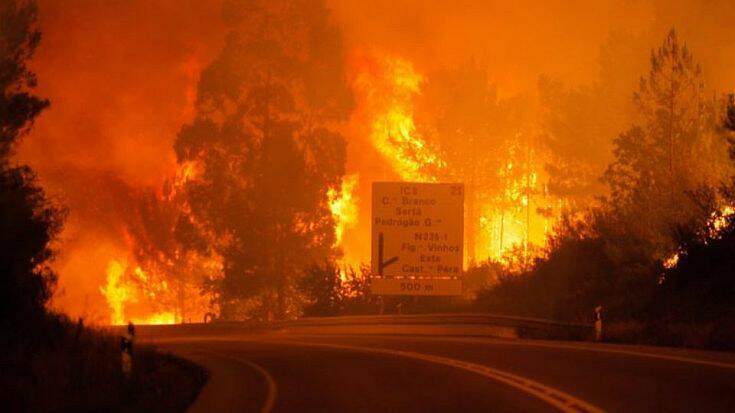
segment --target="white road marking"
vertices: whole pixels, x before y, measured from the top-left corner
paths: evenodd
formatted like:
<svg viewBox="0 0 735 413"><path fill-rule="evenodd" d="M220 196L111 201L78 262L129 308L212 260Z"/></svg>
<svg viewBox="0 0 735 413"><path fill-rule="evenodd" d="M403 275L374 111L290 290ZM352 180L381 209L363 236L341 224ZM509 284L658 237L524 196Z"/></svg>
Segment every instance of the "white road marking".
<svg viewBox="0 0 735 413"><path fill-rule="evenodd" d="M399 350L358 346L324 343L307 342L291 340L276 340L264 339L259 341L280 344L289 344L337 349L351 351L383 354L420 360L466 370L503 383L532 395L566 413L576 412L603 413L602 409L566 393L538 382L513 374L486 366L445 357Z"/></svg>
<svg viewBox="0 0 735 413"><path fill-rule="evenodd" d="M249 360L208 351L206 352L217 357L229 359L238 363L249 367L256 371L265 379L267 387L266 398L260 410L261 413L271 413L274 407L277 395L277 387L276 382L272 375L269 372L259 365Z"/></svg>
<svg viewBox="0 0 735 413"><path fill-rule="evenodd" d="M606 347L605 344L588 345L542 342L538 342L527 340L510 340L484 339L478 339L454 337L411 337L411 339L431 341L459 342L481 344L494 344L537 347L578 350L630 355L658 359L710 366L729 369L735 369L735 364L682 356L671 355L627 349L619 348L621 349ZM398 339L398 337L390 337L390 339Z"/></svg>
<svg viewBox="0 0 735 413"><path fill-rule="evenodd" d="M735 369L735 364L680 356L661 354L623 349L616 349L603 347L581 346L546 343L532 343L511 343L514 345L522 345L542 347L581 350L638 356L686 363L703 365L729 369Z"/></svg>

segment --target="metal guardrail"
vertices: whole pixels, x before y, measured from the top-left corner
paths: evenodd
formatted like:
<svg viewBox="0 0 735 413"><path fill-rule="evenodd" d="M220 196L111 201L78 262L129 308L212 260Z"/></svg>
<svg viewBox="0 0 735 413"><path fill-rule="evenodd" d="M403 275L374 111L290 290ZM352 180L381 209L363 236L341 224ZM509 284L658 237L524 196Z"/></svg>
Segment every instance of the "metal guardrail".
<svg viewBox="0 0 735 413"><path fill-rule="evenodd" d="M308 317L295 320L270 323L247 321L240 322L226 321L215 321L210 323L152 326L140 326L140 333L144 336L171 335L213 335L235 333L255 333L297 328L342 327L351 327L370 326L390 326L398 328L402 326L425 327L435 326L456 327L460 326L471 331L471 327L494 327L513 328L518 337L535 338L584 340L593 336L595 330L591 324L567 323L543 319L489 314L463 313L449 314L384 315L341 316L327 317Z"/></svg>
<svg viewBox="0 0 735 413"><path fill-rule="evenodd" d="M442 313L438 314L418 314L396 315L372 315L350 316L316 317L307 317L291 321L284 322L284 324L311 325L379 324L476 324L495 325L499 324L508 325L526 325L553 326L575 328L592 328L592 324L568 323L544 319L477 313Z"/></svg>
<svg viewBox="0 0 735 413"><path fill-rule="evenodd" d="M311 317L279 323L278 327L306 327L391 325L422 326L434 325L453 326L491 326L515 328L520 337L582 339L588 339L595 329L592 324L571 323L535 318L487 314L465 313L447 314L389 315L346 316L324 317Z"/></svg>

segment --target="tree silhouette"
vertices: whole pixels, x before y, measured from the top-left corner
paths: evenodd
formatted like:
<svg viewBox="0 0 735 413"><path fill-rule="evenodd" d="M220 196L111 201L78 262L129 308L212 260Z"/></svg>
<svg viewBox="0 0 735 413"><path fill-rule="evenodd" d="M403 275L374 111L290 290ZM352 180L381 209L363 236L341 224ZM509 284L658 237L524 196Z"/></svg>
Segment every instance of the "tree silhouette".
<svg viewBox="0 0 735 413"><path fill-rule="evenodd" d="M36 25L37 8L33 1L5 1L0 4L0 106L0 323L15 323L14 332L20 327L13 321L24 320L22 325L32 324L33 319L44 315L44 305L50 297L56 278L48 263L54 254L49 244L60 231L63 215L60 210L49 203L42 189L37 185L35 175L29 167L13 165L11 159L15 145L29 130L35 118L50 103L30 93L36 84L35 76L26 65L40 41L40 34ZM12 331L4 325L0 331Z"/></svg>
<svg viewBox="0 0 735 413"><path fill-rule="evenodd" d="M631 236L651 245L653 255L661 259L675 249L674 230L677 226L695 220L702 224L709 212L702 210L693 195L700 188L720 185L721 177L729 173L732 167L727 159L726 141L716 120L719 101L704 99L701 71L685 44L680 43L675 31L671 30L660 47L652 52L649 74L642 79L633 99L639 116L638 122L614 140L614 160L603 174L603 181L610 188L610 196L606 205L612 209L619 228Z"/></svg>
<svg viewBox="0 0 735 413"><path fill-rule="evenodd" d="M312 264L327 261L334 256L334 223L328 205L328 190L340 185L346 159L346 141L330 126L347 116L351 103L351 96L345 82L340 34L330 20L323 2L247 1L228 1L224 6L230 30L221 53L203 73L199 84L196 119L182 129L174 145L179 162L198 163L201 174L186 184L185 190L190 223L208 239L216 253L225 259L223 275L209 283L224 318L254 316L268 318L294 316L298 311L297 277Z"/></svg>

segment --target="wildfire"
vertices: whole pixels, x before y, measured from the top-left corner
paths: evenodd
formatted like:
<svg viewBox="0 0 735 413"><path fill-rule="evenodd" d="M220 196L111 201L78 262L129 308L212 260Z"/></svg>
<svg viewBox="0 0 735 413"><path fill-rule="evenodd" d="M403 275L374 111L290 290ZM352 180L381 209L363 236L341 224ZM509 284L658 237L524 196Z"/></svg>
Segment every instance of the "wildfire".
<svg viewBox="0 0 735 413"><path fill-rule="evenodd" d="M663 267L666 269L671 269L677 266L678 263L680 258L680 254L677 252L672 255L664 260L663 263Z"/></svg>
<svg viewBox="0 0 735 413"><path fill-rule="evenodd" d="M132 293L122 280L127 264L116 260L113 260L108 263L107 270L107 286L100 288L101 293L105 296L111 311L111 317L110 322L114 325L118 325L125 324L124 307L126 302L132 299Z"/></svg>
<svg viewBox="0 0 735 413"><path fill-rule="evenodd" d="M443 163L437 155L418 134L413 117L413 98L420 93L421 75L416 72L411 62L399 57L371 55L363 58L358 73L355 78L354 84L357 95L361 97L363 108L367 113L370 128L369 135L374 146L389 163L392 168L404 181L437 181L436 177L430 170L441 167Z"/></svg>
<svg viewBox="0 0 735 413"><path fill-rule="evenodd" d="M726 229L729 224L730 217L735 213L735 207L728 205L724 205L717 210L711 213L707 226L708 230L706 234L705 245L709 240L719 238L722 232ZM678 264L682 254L686 253L686 251L677 251L672 254L663 260L662 264L665 269L674 269ZM659 285L663 282L665 278L660 278Z"/></svg>
<svg viewBox="0 0 735 413"><path fill-rule="evenodd" d="M531 132L518 131L507 140L506 148L498 148L493 156L504 156L506 160L497 172L484 174L485 182L477 182L472 186L474 204L472 213L466 212L466 217L471 217L477 221L467 226L466 231L471 231L476 240L467 246L474 249L467 254L470 261L479 262L488 259L504 262L514 259L526 263L541 249L537 247L545 242L550 217L540 214L540 209L549 211L548 199L539 198L541 178L538 171L541 164L529 138ZM382 156L392 171L405 181L436 182L449 177L457 179L451 170L453 166L441 158L439 143L424 138L414 123L414 100L420 96L423 77L408 60L401 57L372 52L358 55L353 86L360 103L359 118L372 145ZM511 259L510 255L519 255Z"/></svg>
<svg viewBox="0 0 735 413"><path fill-rule="evenodd" d="M359 176L358 174L344 176L342 181L340 191L330 188L328 192L329 206L335 222L335 246L342 246L342 242L345 229L352 227L357 223L358 217L358 212L357 199L355 192L359 182Z"/></svg>
<svg viewBox="0 0 735 413"><path fill-rule="evenodd" d="M191 161L193 162L186 162L178 166L175 174L172 179L166 185L167 187L162 198L166 200L172 200L182 189L187 182L195 179L199 176L201 172L199 163Z"/></svg>
<svg viewBox="0 0 735 413"><path fill-rule="evenodd" d="M513 162L514 151L510 151L508 160L498 171L497 176L503 187L498 195L481 206L480 227L477 256L480 260L488 258L508 264L515 258L508 256L522 249L524 255L523 260L527 260L539 252L538 245L543 245L549 226L549 218L540 214L538 209L548 209L548 200L536 195L541 193L538 174L530 156L521 162Z"/></svg>
<svg viewBox="0 0 735 413"><path fill-rule="evenodd" d="M729 205L725 205L717 212L713 212L711 216L711 220L710 225L711 230L709 236L713 238L717 237L727 226L729 222L729 218L735 213L735 208Z"/></svg>
<svg viewBox="0 0 735 413"><path fill-rule="evenodd" d="M106 299L111 312L109 321L113 325L123 325L130 321L136 324L173 324L177 322L176 314L169 311L155 312L151 314L142 316L131 316L125 312L129 305L141 302L142 293L135 283L135 278L140 282L149 282L149 277L140 267L136 267L132 272L128 272L128 265L126 261L113 259L107 265L107 282L105 287L99 289ZM155 293L148 293L148 299L156 299ZM168 285L162 283L159 287L164 290L168 290Z"/></svg>

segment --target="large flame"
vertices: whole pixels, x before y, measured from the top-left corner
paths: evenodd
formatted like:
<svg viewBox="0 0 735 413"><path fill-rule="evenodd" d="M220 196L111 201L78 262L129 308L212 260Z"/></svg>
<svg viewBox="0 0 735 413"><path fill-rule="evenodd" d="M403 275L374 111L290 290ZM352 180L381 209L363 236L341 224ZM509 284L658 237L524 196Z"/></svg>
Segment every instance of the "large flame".
<svg viewBox="0 0 735 413"><path fill-rule="evenodd" d="M437 181L436 177L430 170L442 167L442 161L437 155L418 134L414 121L413 98L419 94L422 76L415 71L412 63L399 57L374 53L358 58L358 69L354 82L354 88L359 97L370 124L370 138L374 146L388 162L392 168L404 181Z"/></svg>
<svg viewBox="0 0 735 413"><path fill-rule="evenodd" d="M128 322L132 322L136 324L172 324L178 322L174 312L168 311L155 312L142 316L129 316L126 312L126 307L132 304L140 302L142 294L129 277L132 276L137 277L139 281L146 282L149 278L140 267L136 267L130 274L127 262L123 260L112 259L108 264L107 271L107 285L99 290L105 297L111 310L110 324L115 325L122 325ZM165 282L159 286L164 290L169 290ZM149 293L149 299L156 299L155 293Z"/></svg>
<svg viewBox="0 0 735 413"><path fill-rule="evenodd" d="M202 279L211 279L221 272L221 258L214 256L203 256L198 252L186 250L172 241L175 237L175 226L181 210L186 210L188 206L177 198L187 182L197 177L200 171L198 164L191 162L180 165L173 177L164 187L163 193L158 194L155 201L160 210L154 208L153 221L144 221L145 225L138 225L134 231L123 229L123 237L127 250L126 258L120 258L119 254L111 257L106 268L106 285L100 289L110 310L110 323L116 325L132 322L143 324L169 324L201 319L210 310L207 296L201 293ZM161 238L165 239L162 245L157 245ZM159 231L155 237L152 231Z"/></svg>
<svg viewBox="0 0 735 413"><path fill-rule="evenodd" d="M120 325L125 323L124 307L126 302L132 299L132 293L124 283L122 279L126 268L128 264L115 260L108 262L107 273L107 283L105 287L100 288L101 293L105 296L111 311L110 323L114 325Z"/></svg>
<svg viewBox="0 0 735 413"><path fill-rule="evenodd" d="M451 173L452 165L448 165L439 155L440 148L435 146L421 135L414 121L414 100L420 96L423 77L409 60L395 55L374 52L357 54L353 79L353 87L360 103L360 122L365 123L365 131L373 147L379 152L394 174L404 181L435 182L442 180L444 176L456 176ZM539 210L549 211L548 199L542 196L538 174L540 162L534 158L535 152L525 135L519 131L508 139L503 166L495 175L488 174L486 179L500 183L500 192L474 194L477 203L474 217L478 222L469 226L475 237L475 262L491 259L511 265L511 260L520 260L527 264L539 251L538 246L543 244L550 225L550 217L540 214ZM499 185L486 185L493 188ZM492 156L498 156L497 150Z"/></svg>
<svg viewBox="0 0 735 413"><path fill-rule="evenodd" d="M480 229L477 255L480 260L489 259L508 263L510 255L519 248L523 250L524 260L528 260L539 251L533 245L542 245L549 230L549 217L539 215L539 209L548 210L548 199L542 196L538 181L538 175L535 164L527 160L521 172L515 171L519 167L512 161L507 161L498 173L498 177L503 184L501 192L496 198L492 205L483 205L480 220Z"/></svg>

